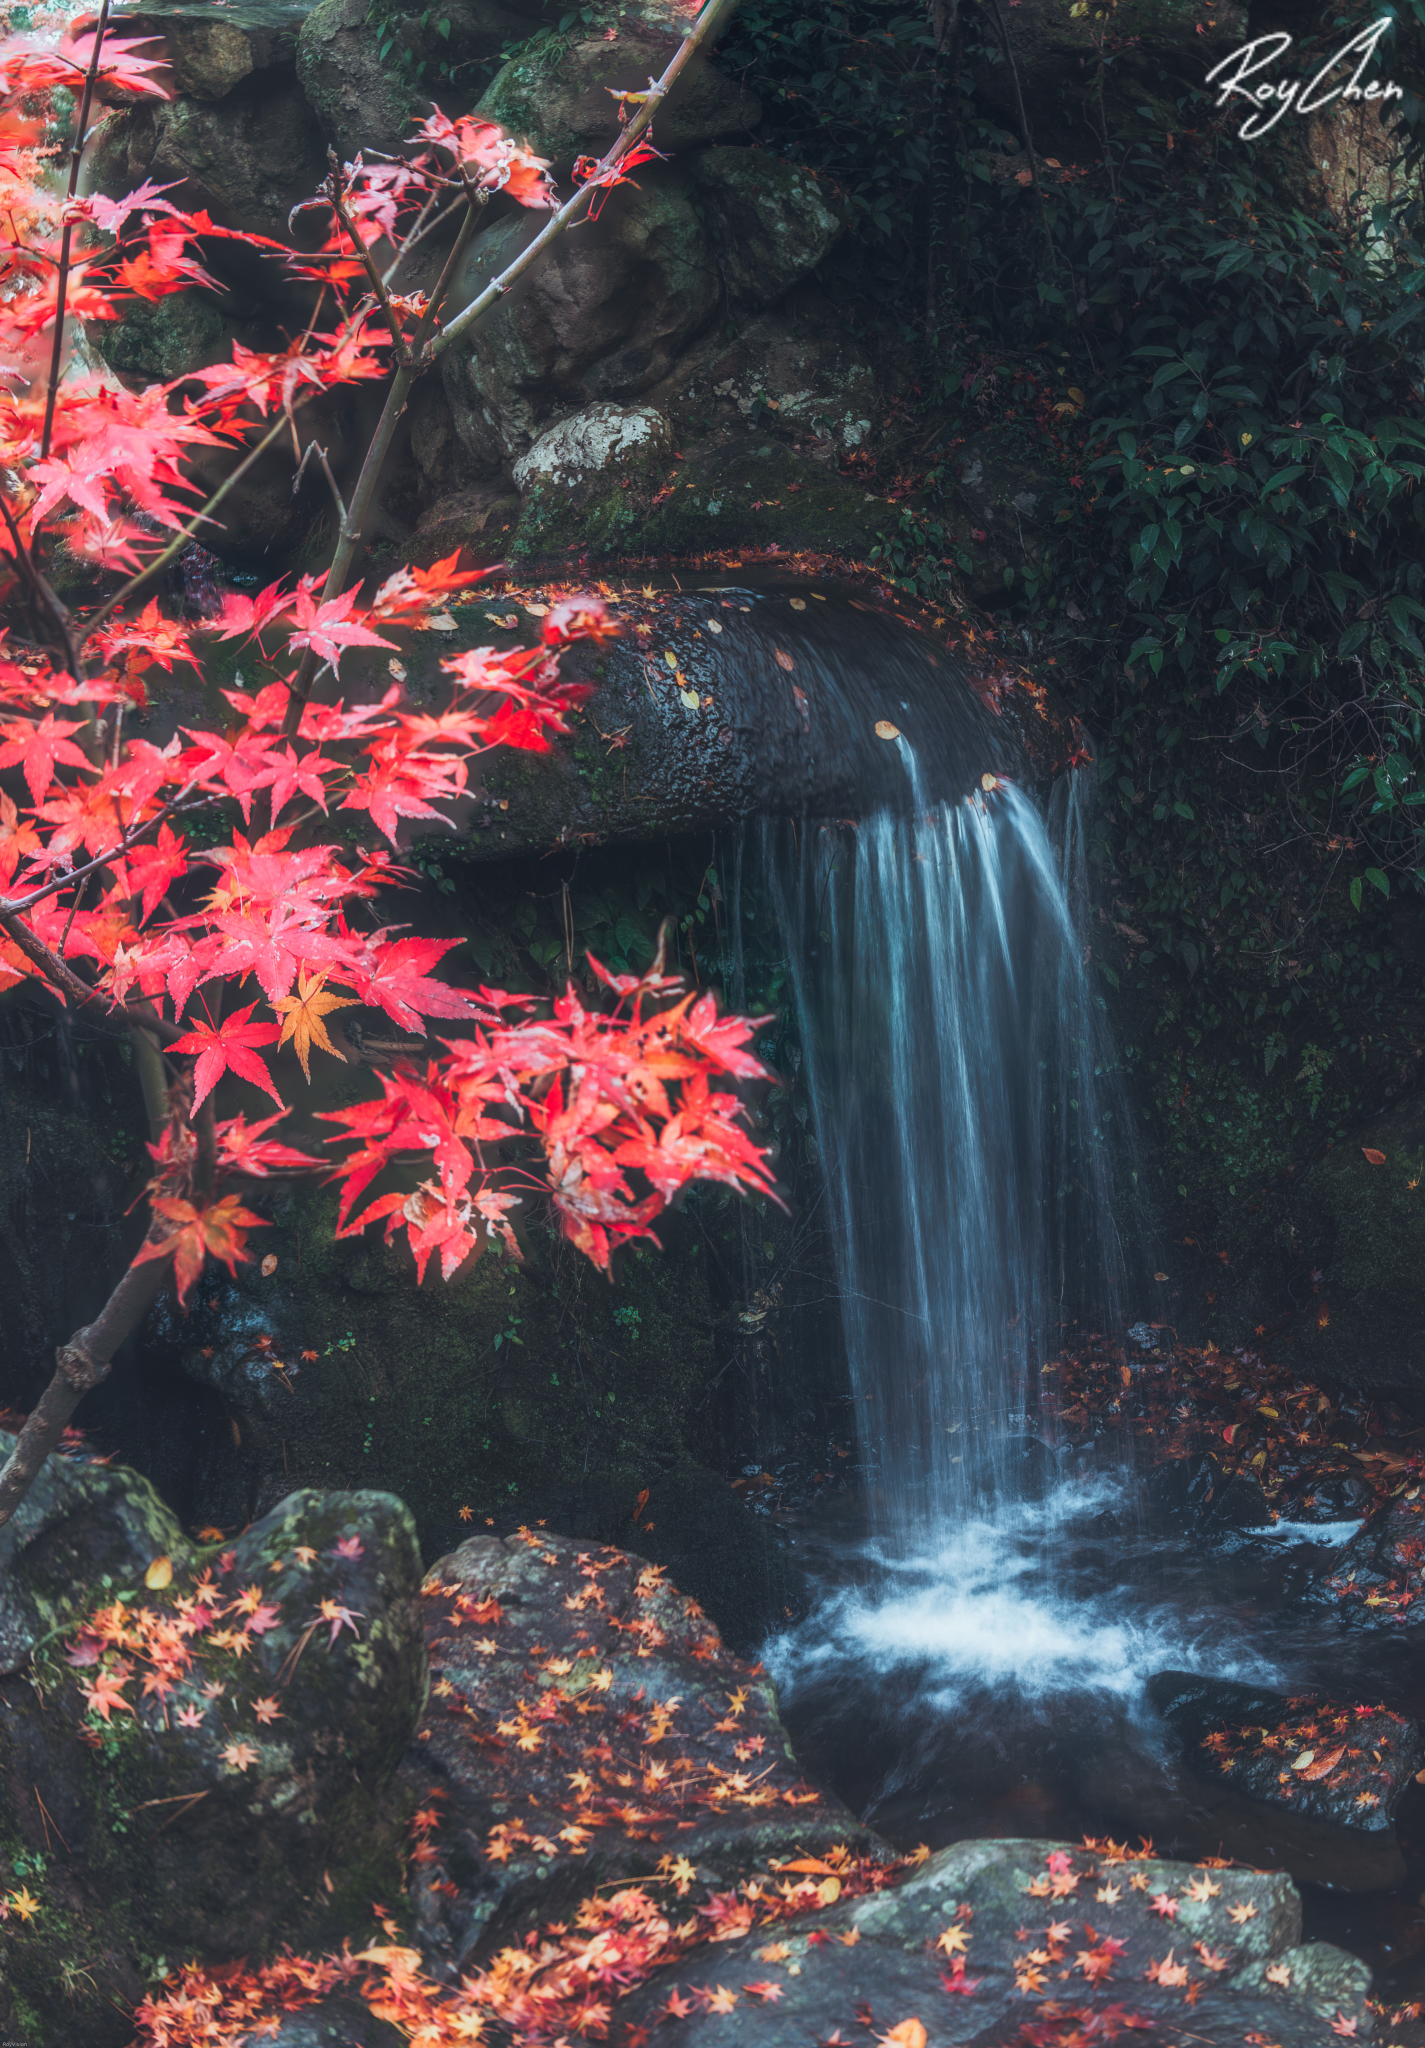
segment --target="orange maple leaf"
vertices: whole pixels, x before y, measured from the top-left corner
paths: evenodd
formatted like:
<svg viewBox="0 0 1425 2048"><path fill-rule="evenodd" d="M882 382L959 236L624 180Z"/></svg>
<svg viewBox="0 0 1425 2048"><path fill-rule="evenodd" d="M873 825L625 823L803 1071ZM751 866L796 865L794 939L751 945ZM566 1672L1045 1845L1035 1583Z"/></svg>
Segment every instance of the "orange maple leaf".
<svg viewBox="0 0 1425 2048"><path fill-rule="evenodd" d="M156 1196L153 1210L177 1227L162 1239L147 1239L134 1259L135 1264L174 1256L175 1282L180 1306L201 1273L205 1258L210 1254L222 1260L233 1273L238 1262L246 1262L249 1256L245 1249L247 1232L256 1227L269 1227L263 1219L243 1207L237 1195L225 1195L202 1209L180 1197Z"/></svg>

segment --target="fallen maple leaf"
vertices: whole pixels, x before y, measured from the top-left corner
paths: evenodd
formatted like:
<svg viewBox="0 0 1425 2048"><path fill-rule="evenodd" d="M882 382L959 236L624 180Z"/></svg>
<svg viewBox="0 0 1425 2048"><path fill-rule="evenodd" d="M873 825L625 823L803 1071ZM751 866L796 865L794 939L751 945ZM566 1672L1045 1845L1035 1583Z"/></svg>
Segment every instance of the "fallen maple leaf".
<svg viewBox="0 0 1425 2048"><path fill-rule="evenodd" d="M1148 1979L1168 1988L1180 1987L1188 1981L1188 1965L1176 1963L1171 1949L1161 1962L1151 1962L1145 1973Z"/></svg>
<svg viewBox="0 0 1425 2048"><path fill-rule="evenodd" d="M911 2017L892 2027L887 2034L876 2037L880 2048L926 2048L928 2038L926 2029L918 2017Z"/></svg>

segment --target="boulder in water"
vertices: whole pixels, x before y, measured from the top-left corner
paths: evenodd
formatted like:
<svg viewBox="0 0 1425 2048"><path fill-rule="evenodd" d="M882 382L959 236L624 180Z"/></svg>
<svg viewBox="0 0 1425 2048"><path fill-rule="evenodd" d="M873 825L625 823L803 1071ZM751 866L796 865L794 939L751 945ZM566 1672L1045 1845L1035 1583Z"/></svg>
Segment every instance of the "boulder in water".
<svg viewBox="0 0 1425 2048"><path fill-rule="evenodd" d="M1275 1811L1275 1819L1258 1823L1262 1833L1293 1873L1355 1890L1388 1884L1405 1874L1394 1830L1394 1814L1425 1753L1418 1724L1379 1705L1343 1704L1312 1696L1292 1697L1189 1673L1165 1672L1148 1681L1148 1695L1182 1742L1189 1767L1231 1796Z"/></svg>
<svg viewBox="0 0 1425 2048"><path fill-rule="evenodd" d="M1382 1510L1368 1518L1358 1533L1343 1547L1331 1569L1315 1584L1314 1598L1335 1603L1343 1620L1364 1626L1403 1627L1425 1622L1425 1504L1425 1488L1417 1484L1389 1501Z"/></svg>

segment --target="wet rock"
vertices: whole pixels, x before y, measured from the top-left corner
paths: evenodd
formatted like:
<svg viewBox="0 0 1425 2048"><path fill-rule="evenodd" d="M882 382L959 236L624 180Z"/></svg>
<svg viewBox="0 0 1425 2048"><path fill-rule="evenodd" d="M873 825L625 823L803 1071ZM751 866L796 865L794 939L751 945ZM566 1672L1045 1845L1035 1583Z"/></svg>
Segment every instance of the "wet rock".
<svg viewBox="0 0 1425 2048"><path fill-rule="evenodd" d="M727 290L732 298L757 308L769 305L820 264L842 234L846 218L834 192L805 169L759 150L727 146L703 150L690 164L690 188L711 233Z"/></svg>
<svg viewBox="0 0 1425 2048"><path fill-rule="evenodd" d="M1262 2039L1289 2048L1328 2048L1346 2030L1369 2031L1367 1966L1323 1944L1300 1947L1301 1903L1289 1879L1279 1874L1231 1871L1157 1859L1123 1863L1053 1842L992 1840L964 1843L941 1852L900 1885L776 1930L713 1949L653 1979L621 2008L633 2026L652 2026L669 2010L681 2013L677 2038L693 2048L729 2048L750 2040L784 2048L869 2026L884 2037L908 2018L918 2019L931 2044L1004 2043L1042 2038L1108 2039L1128 2025L1149 2041Z"/></svg>
<svg viewBox="0 0 1425 2048"><path fill-rule="evenodd" d="M288 0L230 0L218 17L205 1L179 0L179 4L161 9L124 9L123 34L162 37L175 91L198 100L219 100L254 73L294 63L298 34L308 10Z"/></svg>
<svg viewBox="0 0 1425 2048"><path fill-rule="evenodd" d="M394 2026L374 2016L366 2007L351 1999L335 1998L324 2000L302 2012L281 2018L276 2033L270 2036L269 2048L403 2048L409 2037Z"/></svg>
<svg viewBox="0 0 1425 2048"><path fill-rule="evenodd" d="M556 39L537 41L506 63L478 104L477 112L498 123L556 166L565 167L579 154L603 155L619 134L617 89L639 92L663 73L678 44L678 37L625 18L614 36L594 35L567 44ZM659 111L655 138L661 148L678 152L751 131L762 117L760 103L707 62L693 67Z"/></svg>
<svg viewBox="0 0 1425 2048"><path fill-rule="evenodd" d="M132 1957L189 1952L227 1959L274 1939L332 1939L398 1878L402 1814L389 1789L425 1697L425 1655L416 1598L420 1565L409 1515L385 1494L296 1493L222 1552L190 1544L145 1481L122 1469L77 1468L51 1462L1 1536L0 1889L30 1882L41 1910L6 1936L8 1981L62 2041L93 2019L85 2043L109 2041L114 2007L137 1999ZM57 1965L82 1956L89 1975L65 1978Z"/></svg>
<svg viewBox="0 0 1425 2048"><path fill-rule="evenodd" d="M1317 1600L1334 1603L1342 1619L1360 1625L1392 1627L1412 1626L1425 1620L1425 1605L1420 1604L1425 1590L1425 1494L1418 1483L1385 1504L1340 1551L1334 1564L1313 1589Z"/></svg>
<svg viewBox="0 0 1425 2048"><path fill-rule="evenodd" d="M550 1917L561 1919L595 1886L646 1879L681 1856L704 1884L733 1884L777 1858L816 1857L839 1843L855 1854L882 1854L880 1844L837 1800L807 1784L791 1755L768 1680L729 1654L700 1607L667 1584L661 1568L622 1551L526 1528L510 1538L474 1537L434 1565L424 1585L433 1685L430 1705L406 1771L414 1799L438 1809L431 1856L414 1864L412 1894L424 1946L459 1969Z"/></svg>
<svg viewBox="0 0 1425 2048"><path fill-rule="evenodd" d="M1415 1722L1379 1706L1343 1705L1316 1697L1293 1697L1184 1673L1167 1672L1150 1679L1147 1694L1181 1740L1188 1765L1221 1792L1275 1811L1285 1826L1265 1829L1289 1869L1351 1890L1383 1886L1404 1876L1404 1863L1394 1835L1394 1813L1422 1760L1421 1734Z"/></svg>
<svg viewBox="0 0 1425 2048"><path fill-rule="evenodd" d="M95 182L106 191L130 190L145 178L184 188L173 196L177 204L205 208L220 222L282 239L292 206L313 194L326 169L323 135L293 73L281 66L246 76L220 99L178 96L157 106L143 106L120 116L103 139L95 164Z"/></svg>
<svg viewBox="0 0 1425 2048"><path fill-rule="evenodd" d="M706 233L676 181L657 173L641 176L642 191L616 195L597 224L557 241L542 264L479 326L467 344L448 350L442 360L445 388L461 439L481 473L493 447L504 460L521 456L556 417L594 402L634 398L667 374L680 351L714 311L720 290ZM455 296L466 303L520 251L539 225L513 215L478 236L456 279Z"/></svg>
<svg viewBox="0 0 1425 2048"><path fill-rule="evenodd" d="M203 293L185 292L148 304L141 301L126 310L118 321L95 322L89 330L93 345L113 369L149 380L167 381L224 359L231 353L231 331L218 310Z"/></svg>
<svg viewBox="0 0 1425 2048"><path fill-rule="evenodd" d="M297 73L326 138L348 159L359 149L393 150L404 136L410 115L429 110L423 92L434 91L448 113L463 111L457 81L513 43L528 37L559 10L536 0L442 0L440 11L381 7L368 0L320 0L303 23L296 53Z"/></svg>
<svg viewBox="0 0 1425 2048"><path fill-rule="evenodd" d="M662 471L673 452L673 430L666 417L650 406L627 407L605 404L589 408L549 429L513 467L514 482L522 492L543 484L566 493L592 481Z"/></svg>

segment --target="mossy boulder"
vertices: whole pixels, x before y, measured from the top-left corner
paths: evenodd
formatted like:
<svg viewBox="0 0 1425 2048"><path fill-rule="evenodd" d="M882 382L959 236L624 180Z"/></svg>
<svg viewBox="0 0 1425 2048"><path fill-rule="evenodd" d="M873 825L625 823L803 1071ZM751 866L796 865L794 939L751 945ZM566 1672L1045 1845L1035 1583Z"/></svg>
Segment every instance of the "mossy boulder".
<svg viewBox="0 0 1425 2048"><path fill-rule="evenodd" d="M94 322L87 331L98 352L113 369L147 379L168 381L221 360L229 352L230 334L221 313L203 294L185 291L150 304L140 300L125 308L117 321Z"/></svg>
<svg viewBox="0 0 1425 2048"><path fill-rule="evenodd" d="M219 100L179 95L156 106L145 105L120 114L103 137L94 165L95 183L108 192L130 191L145 178L185 188L174 196L179 204L206 208L221 223L283 239L292 206L312 195L327 171L322 133L293 73L281 66L245 77Z"/></svg>
<svg viewBox="0 0 1425 2048"><path fill-rule="evenodd" d="M669 466L651 497L624 488L621 479L591 491L577 513L560 491L540 482L528 493L510 551L515 558L552 558L575 546L593 556L688 556L756 548L791 554L805 550L863 562L894 517L891 506L857 478L843 477L832 465L803 457L780 440L753 431L688 446L680 463Z"/></svg>
<svg viewBox="0 0 1425 2048"><path fill-rule="evenodd" d="M412 1522L400 1502L382 1494L294 1494L224 1551L191 1544L146 1482L131 1472L50 1462L0 1538L5 1607L0 1630L0 1885L27 1885L40 1910L10 1933L4 1966L10 1984L42 2022L34 2046L67 2044L82 2021L86 2043L124 2042L113 2008L137 2000L146 1958L191 1951L221 1961L281 1940L328 1939L398 1881L403 1813L391 1781L425 1700L425 1650L416 1598L420 1567Z"/></svg>
<svg viewBox="0 0 1425 2048"><path fill-rule="evenodd" d="M487 475L491 456L509 461L523 454L553 420L597 401L628 401L667 376L682 349L712 316L719 298L719 278L708 238L675 173L640 173L640 190L613 194L599 222L555 242L543 262L464 341L441 358L445 391L475 475ZM454 298L468 304L538 232L538 219L510 215L477 237L456 277Z"/></svg>
<svg viewBox="0 0 1425 2048"><path fill-rule="evenodd" d="M478 104L477 112L500 125L560 168L581 154L602 156L619 135L618 91L639 93L662 74L678 46L678 37L626 17L612 36L600 34L569 41L558 35L536 39L502 68ZM693 66L658 112L656 138L662 148L683 152L695 146L752 131L762 116L759 101L706 62Z"/></svg>
<svg viewBox="0 0 1425 2048"><path fill-rule="evenodd" d="M846 217L835 190L807 170L761 150L726 146L703 150L690 164L690 192L708 227L730 298L754 307L768 306L823 262L843 232Z"/></svg>
<svg viewBox="0 0 1425 2048"><path fill-rule="evenodd" d="M440 1964L463 1969L546 1920L571 1918L579 1899L598 1885L645 1880L673 1855L685 1857L703 1882L723 1887L764 1872L772 1859L822 1854L840 1843L856 1854L888 1854L835 1797L808 1785L791 1752L768 1680L727 1651L702 1609L642 1556L528 1528L504 1539L476 1535L433 1566L425 1584L434 1686L431 1707L406 1770L413 1799L440 1802L435 1857L414 1863L410 1890L423 1944ZM490 1731L510 1732L523 1729L519 1743L491 1746ZM634 1519L656 1521L651 1499Z"/></svg>
<svg viewBox="0 0 1425 2048"><path fill-rule="evenodd" d="M1042 1841L988 1840L961 1843L932 1857L903 1883L782 1928L772 1954L762 1931L702 1953L648 1981L622 2008L631 2026L654 2026L674 1989L692 2008L679 2025L679 2039L695 2048L792 2048L866 2023L890 2029L917 2015L935 2046L1034 2039L1043 2013L1046 2039L1061 2037L1056 2015L1083 2029L1080 2038L1110 2037L1127 2006L1145 2039L1184 2040L1184 1990L1195 1985L1189 2031L1200 2040L1267 2040L1283 2048L1331 2048L1345 2031L1369 2028L1367 1965L1324 1942L1301 1946L1301 1901L1289 1879L1278 1873L1212 1870L1155 1858L1125 1866L1105 1863L1078 1846ZM774 1987L753 2005L740 1993L712 2004L718 1986L742 1986L749 1978ZM1164 1895L1172 1904L1171 1926L1150 1904Z"/></svg>

